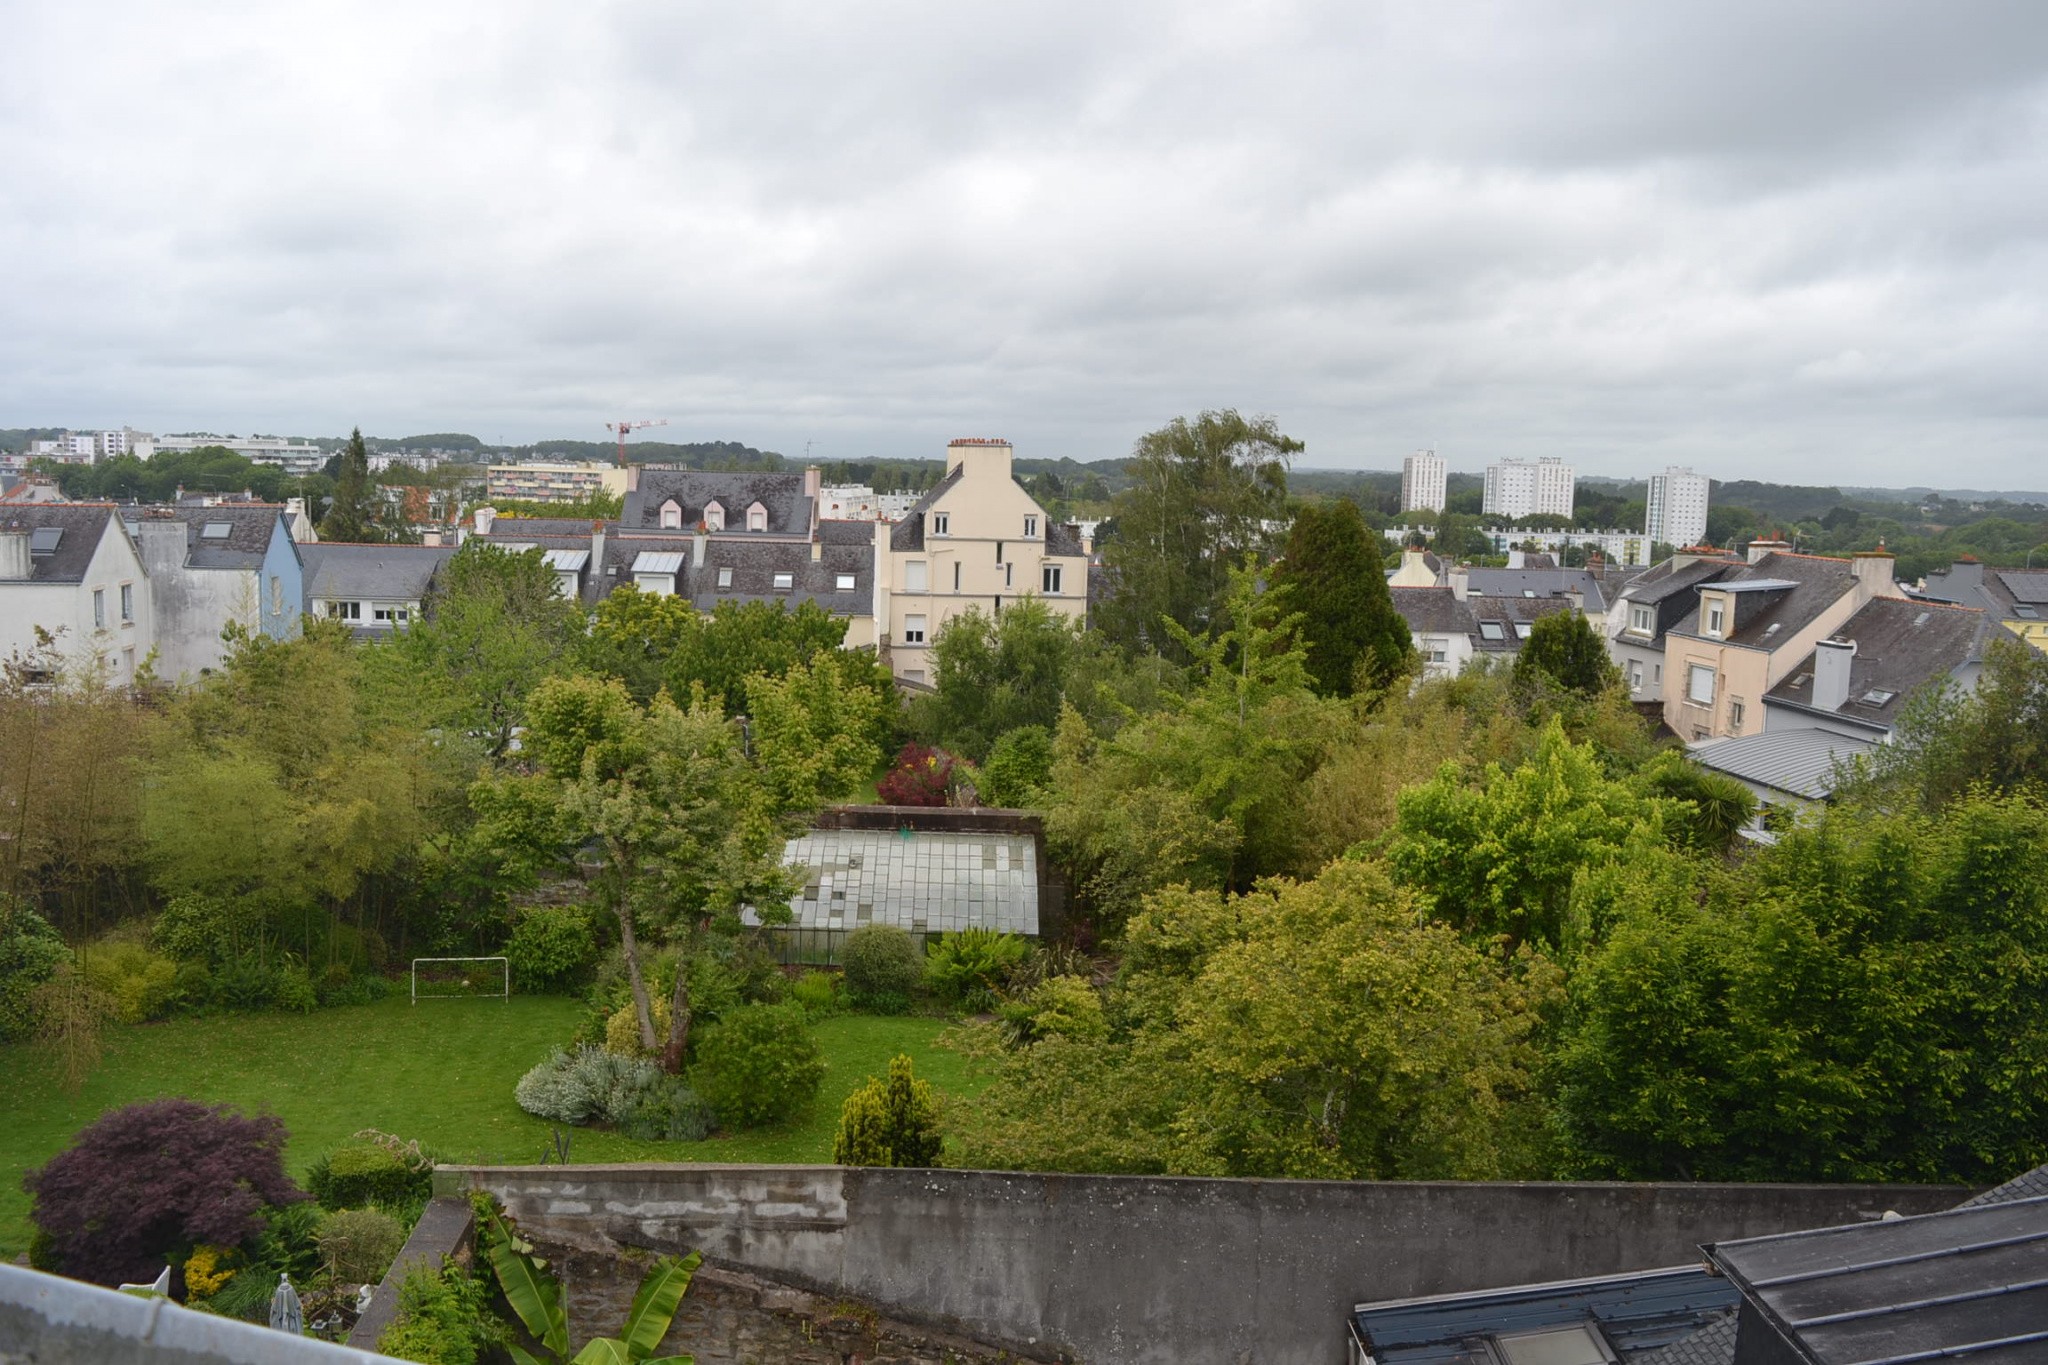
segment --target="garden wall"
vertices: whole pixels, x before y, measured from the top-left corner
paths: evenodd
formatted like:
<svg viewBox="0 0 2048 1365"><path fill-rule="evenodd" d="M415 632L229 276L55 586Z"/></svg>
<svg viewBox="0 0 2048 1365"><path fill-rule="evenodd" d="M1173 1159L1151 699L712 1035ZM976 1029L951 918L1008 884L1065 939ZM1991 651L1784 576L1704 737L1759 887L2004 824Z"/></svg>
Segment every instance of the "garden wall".
<svg viewBox="0 0 2048 1365"><path fill-rule="evenodd" d="M714 1262L877 1305L885 1312L1042 1355L1049 1347L1094 1365L1192 1362L1333 1365L1342 1360L1344 1313L1364 1301L1612 1273L1697 1261L1697 1244L1949 1208L1967 1193L1951 1187L1557 1183L1502 1184L1267 1181L790 1166L441 1167L436 1189L488 1188L539 1239L597 1251L621 1245L679 1252L698 1247Z"/></svg>

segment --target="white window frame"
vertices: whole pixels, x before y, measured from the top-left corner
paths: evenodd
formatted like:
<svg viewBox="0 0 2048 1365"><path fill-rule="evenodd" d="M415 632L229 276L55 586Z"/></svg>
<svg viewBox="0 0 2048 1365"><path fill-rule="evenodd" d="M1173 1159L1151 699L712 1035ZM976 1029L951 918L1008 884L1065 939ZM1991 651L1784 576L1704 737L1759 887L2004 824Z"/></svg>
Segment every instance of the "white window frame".
<svg viewBox="0 0 2048 1365"><path fill-rule="evenodd" d="M1704 633L1715 638L1721 638L1724 634L1724 627L1726 619L1726 605L1720 598L1709 600L1706 606L1705 622L1703 628Z"/></svg>
<svg viewBox="0 0 2048 1365"><path fill-rule="evenodd" d="M1041 587L1043 595L1063 595L1063 565L1055 563L1047 563L1042 566Z"/></svg>
<svg viewBox="0 0 2048 1365"><path fill-rule="evenodd" d="M709 531L723 531L725 527L725 512L720 502L712 501L705 506L704 513L704 523Z"/></svg>
<svg viewBox="0 0 2048 1365"><path fill-rule="evenodd" d="M1027 539L1035 539L1038 534L1038 516L1025 516L1024 521L1024 529L1023 536Z"/></svg>
<svg viewBox="0 0 2048 1365"><path fill-rule="evenodd" d="M930 516L931 534L935 536L950 536L950 517L948 512L932 512Z"/></svg>
<svg viewBox="0 0 2048 1365"><path fill-rule="evenodd" d="M1729 708L1729 727L1732 734L1740 731L1743 725L1746 709L1742 699L1731 697Z"/></svg>
<svg viewBox="0 0 2048 1365"><path fill-rule="evenodd" d="M1645 635L1654 634L1654 613L1652 608L1646 605L1631 604L1629 630Z"/></svg>
<svg viewBox="0 0 2048 1365"><path fill-rule="evenodd" d="M766 532L768 517L767 510L763 504L756 502L749 507L747 514L747 528L749 532Z"/></svg>
<svg viewBox="0 0 2048 1365"><path fill-rule="evenodd" d="M791 591L794 587L794 571L778 571L773 573L772 586L775 591Z"/></svg>
<svg viewBox="0 0 2048 1365"><path fill-rule="evenodd" d="M1638 660L1630 660L1627 667L1629 685L1632 691L1639 691L1643 688L1644 674L1642 662Z"/></svg>
<svg viewBox="0 0 2048 1365"><path fill-rule="evenodd" d="M673 499L669 499L662 504L659 510L659 524L662 529L680 529L682 525L682 507Z"/></svg>
<svg viewBox="0 0 2048 1365"><path fill-rule="evenodd" d="M134 624L134 596L132 583L124 582L119 585L120 620L124 624Z"/></svg>
<svg viewBox="0 0 2048 1365"><path fill-rule="evenodd" d="M928 617L923 614L910 614L905 616L904 635L904 643L919 645L926 643L928 632Z"/></svg>
<svg viewBox="0 0 2048 1365"><path fill-rule="evenodd" d="M855 591L857 586L857 579L855 574L849 573L837 573L835 577L835 592L846 592Z"/></svg>
<svg viewBox="0 0 2048 1365"><path fill-rule="evenodd" d="M94 588L92 596L95 629L106 629L106 596L104 588Z"/></svg>
<svg viewBox="0 0 2048 1365"><path fill-rule="evenodd" d="M734 570L729 566L722 566L717 569L717 588L722 589L728 589L732 587Z"/></svg>
<svg viewBox="0 0 2048 1365"><path fill-rule="evenodd" d="M1716 668L1712 664L1690 663L1688 669L1685 699L1691 704L1711 708L1715 700L1718 679Z"/></svg>

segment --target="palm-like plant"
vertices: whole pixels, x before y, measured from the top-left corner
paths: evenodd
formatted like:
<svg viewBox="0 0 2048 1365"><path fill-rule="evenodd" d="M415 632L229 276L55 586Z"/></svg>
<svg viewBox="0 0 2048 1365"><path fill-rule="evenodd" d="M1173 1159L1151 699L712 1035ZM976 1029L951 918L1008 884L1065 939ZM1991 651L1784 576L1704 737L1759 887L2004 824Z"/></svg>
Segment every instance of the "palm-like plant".
<svg viewBox="0 0 2048 1365"><path fill-rule="evenodd" d="M482 1227L484 1249L510 1306L549 1357L545 1360L514 1344L507 1347L519 1365L548 1365L566 1361L570 1365L694 1365L689 1355L652 1356L665 1334L701 1260L701 1252L659 1258L643 1278L619 1336L592 1338L572 1358L568 1354L568 1323L560 1284L546 1269L545 1261L532 1255L532 1244L519 1236L512 1224L493 1207L484 1211Z"/></svg>

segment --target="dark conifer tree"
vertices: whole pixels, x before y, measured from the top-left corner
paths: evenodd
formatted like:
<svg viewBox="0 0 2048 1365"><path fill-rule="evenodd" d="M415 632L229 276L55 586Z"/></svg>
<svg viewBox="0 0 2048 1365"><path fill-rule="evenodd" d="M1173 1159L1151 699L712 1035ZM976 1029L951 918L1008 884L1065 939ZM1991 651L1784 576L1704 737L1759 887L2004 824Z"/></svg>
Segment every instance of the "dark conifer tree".
<svg viewBox="0 0 2048 1365"><path fill-rule="evenodd" d="M1297 513L1273 579L1293 587L1288 609L1303 615L1301 633L1307 644L1307 667L1316 690L1326 696L1348 696L1355 690L1381 687L1405 673L1412 663L1412 636L1392 604L1376 534L1366 526L1356 505L1346 499L1307 504Z"/></svg>
<svg viewBox="0 0 2048 1365"><path fill-rule="evenodd" d="M370 486L367 451L359 429L352 430L349 444L340 458L332 502L318 529L319 538L326 541L357 542L380 540L384 538L377 524L374 487Z"/></svg>

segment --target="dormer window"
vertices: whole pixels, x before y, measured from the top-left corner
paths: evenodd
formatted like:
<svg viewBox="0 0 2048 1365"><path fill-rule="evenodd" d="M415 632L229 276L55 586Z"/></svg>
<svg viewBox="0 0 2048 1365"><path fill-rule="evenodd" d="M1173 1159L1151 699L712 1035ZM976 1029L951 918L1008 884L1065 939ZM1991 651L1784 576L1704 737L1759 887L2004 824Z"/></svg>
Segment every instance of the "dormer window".
<svg viewBox="0 0 2048 1365"><path fill-rule="evenodd" d="M680 529L682 525L682 509L675 500L671 499L664 502L659 509L659 524L662 529Z"/></svg>
<svg viewBox="0 0 2048 1365"><path fill-rule="evenodd" d="M703 520L707 529L711 531L723 531L725 527L725 510L719 502L713 501L706 505L703 516Z"/></svg>
<svg viewBox="0 0 2048 1365"><path fill-rule="evenodd" d="M1646 635L1654 633L1654 611L1650 606L1632 604L1630 608L1629 629L1633 632Z"/></svg>
<svg viewBox="0 0 2048 1365"><path fill-rule="evenodd" d="M1725 603L1718 599L1711 599L1706 603L1704 633L1710 637L1719 638L1723 636L1726 614Z"/></svg>
<svg viewBox="0 0 2048 1365"><path fill-rule="evenodd" d="M930 513L930 531L933 536L945 536L950 534L949 523L949 514L944 512Z"/></svg>
<svg viewBox="0 0 2048 1365"><path fill-rule="evenodd" d="M747 511L747 528L749 532L765 532L768 528L768 514L765 505L757 501L750 506Z"/></svg>

